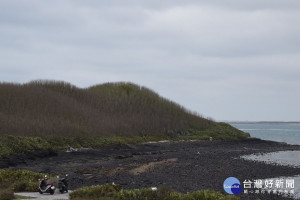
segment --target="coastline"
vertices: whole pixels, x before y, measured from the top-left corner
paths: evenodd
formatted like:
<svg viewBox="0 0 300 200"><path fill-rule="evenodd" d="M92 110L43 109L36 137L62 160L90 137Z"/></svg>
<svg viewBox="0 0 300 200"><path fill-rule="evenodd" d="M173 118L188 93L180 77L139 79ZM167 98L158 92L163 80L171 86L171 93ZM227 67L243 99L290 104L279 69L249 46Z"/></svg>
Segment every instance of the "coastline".
<svg viewBox="0 0 300 200"><path fill-rule="evenodd" d="M300 124L300 121L224 121L225 123L234 124Z"/></svg>
<svg viewBox="0 0 300 200"><path fill-rule="evenodd" d="M43 152L43 156L38 153L16 156L13 158L7 158L7 163L11 169L26 169L37 172L57 174L63 174L68 173L71 189L97 184L112 183L120 184L126 189L150 187L167 187L179 192L183 193L206 189L218 191L225 194L223 187L223 183L225 179L232 176L237 178L242 182L247 179L260 179L273 178L283 176L292 176L300 174L300 168L268 164L264 163L239 159L240 156L256 153L262 153L289 150L300 150L300 145L290 145L288 144L251 138L246 140L226 141L190 141L146 143L142 144L114 146L113 147L98 149L87 149L83 151L71 152L60 151L56 153L54 152ZM264 199L285 199L281 196L277 197L273 195L249 194L240 194L241 199L255 199L259 198ZM5 161L6 160L2 160L2 167Z"/></svg>

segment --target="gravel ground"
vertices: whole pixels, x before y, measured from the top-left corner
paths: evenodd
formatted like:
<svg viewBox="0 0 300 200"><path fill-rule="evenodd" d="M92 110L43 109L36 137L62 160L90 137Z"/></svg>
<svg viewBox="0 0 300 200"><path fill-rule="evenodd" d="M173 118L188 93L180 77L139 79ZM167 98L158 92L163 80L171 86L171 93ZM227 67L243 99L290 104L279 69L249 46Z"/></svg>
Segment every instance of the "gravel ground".
<svg viewBox="0 0 300 200"><path fill-rule="evenodd" d="M286 150L300 150L300 145L291 145L252 138L247 140L239 141L193 141L150 143L134 145L115 146L115 147L99 149L86 149L75 152L42 152L40 156L38 153L12 157L4 159L0 162L0 168L3 166L15 169L27 169L38 172L56 174L58 175L69 174L70 189L74 189L90 185L109 183L121 184L126 189L149 187L158 187L163 186L181 192L190 192L202 189L209 189L218 191L224 193L223 184L224 180L229 177L236 177L242 182L247 179L259 179L274 178L282 176L292 176L300 174L300 168L267 164L263 163L240 159L239 156L255 153L261 153ZM280 196L265 194L240 194L241 199L285 199Z"/></svg>

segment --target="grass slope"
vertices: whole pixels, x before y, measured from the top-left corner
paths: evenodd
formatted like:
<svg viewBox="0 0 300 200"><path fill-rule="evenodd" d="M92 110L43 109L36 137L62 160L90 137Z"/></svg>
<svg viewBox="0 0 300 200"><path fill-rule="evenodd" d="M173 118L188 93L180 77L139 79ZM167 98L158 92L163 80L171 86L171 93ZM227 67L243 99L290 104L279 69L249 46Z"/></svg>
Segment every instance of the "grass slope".
<svg viewBox="0 0 300 200"><path fill-rule="evenodd" d="M60 148L64 147L68 144L74 146L96 147L114 144L164 139L207 139L210 137L217 139L242 139L249 136L225 123L217 123L190 112L181 106L171 101L161 97L156 93L146 88L130 83L108 83L87 88L82 89L65 82L49 81L33 81L26 84L0 83L0 88L0 154L8 154L24 150L31 150L50 147ZM13 143L19 145L7 144L8 140L14 141Z"/></svg>

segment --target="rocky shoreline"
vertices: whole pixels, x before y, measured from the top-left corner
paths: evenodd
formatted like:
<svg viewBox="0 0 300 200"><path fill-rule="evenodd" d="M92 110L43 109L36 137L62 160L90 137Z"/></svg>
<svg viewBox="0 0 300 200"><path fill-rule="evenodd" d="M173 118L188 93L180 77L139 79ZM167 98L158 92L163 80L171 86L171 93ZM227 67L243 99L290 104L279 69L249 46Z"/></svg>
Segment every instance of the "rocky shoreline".
<svg viewBox="0 0 300 200"><path fill-rule="evenodd" d="M98 149L86 149L68 152L64 151L54 152L50 151L4 158L0 162L0 168L22 169L26 169L38 172L56 174L69 174L69 178L71 189L97 184L112 183L120 184L126 189L149 187L167 187L176 191L185 193L205 189L215 190L224 193L223 184L224 180L229 177L236 177L242 182L247 179L256 179L275 178L281 176L292 176L300 174L300 168L296 168L269 164L241 159L239 157L243 155L286 150L300 150L300 145L291 145L252 138L247 140L235 141L195 141L163 142L116 146L108 148ZM280 196L265 194L240 194L241 199L285 199Z"/></svg>

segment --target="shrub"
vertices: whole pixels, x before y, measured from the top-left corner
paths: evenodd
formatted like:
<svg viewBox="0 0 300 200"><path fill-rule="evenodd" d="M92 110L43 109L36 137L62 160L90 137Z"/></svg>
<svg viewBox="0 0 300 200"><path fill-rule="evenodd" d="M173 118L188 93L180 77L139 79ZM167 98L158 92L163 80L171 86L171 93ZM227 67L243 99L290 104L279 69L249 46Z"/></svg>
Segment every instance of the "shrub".
<svg viewBox="0 0 300 200"><path fill-rule="evenodd" d="M49 135L56 136L77 136L82 137L91 136L111 137L120 135L125 136L138 136L142 135L155 136L162 136L167 130L171 130L170 137L189 135L188 130L193 129L200 131L211 130L217 127L218 123L200 116L167 99L160 96L151 90L131 83L119 82L121 83L109 83L82 89L65 82L47 81L34 81L27 84L0 83L0 133L27 136L38 136L44 138ZM24 148L33 148L25 143L20 143L23 148L13 147L14 151L22 150ZM227 127L228 130L236 130L232 127ZM31 144L36 141L30 141Z"/></svg>
<svg viewBox="0 0 300 200"><path fill-rule="evenodd" d="M98 199L101 197L113 197L120 191L121 187L120 185L113 186L108 184L103 184L105 185L99 185L87 187L84 187L76 190L71 193L70 196L71 199L80 198L87 198Z"/></svg>
<svg viewBox="0 0 300 200"><path fill-rule="evenodd" d="M12 190L7 189L5 190L0 190L0 200L13 200L15 198L14 194Z"/></svg>
<svg viewBox="0 0 300 200"><path fill-rule="evenodd" d="M218 192L207 190L200 190L202 191L198 191L191 193L186 194L184 199L187 200L203 200L201 199L210 200L238 200L239 198L235 196L231 195L224 196L224 195Z"/></svg>
<svg viewBox="0 0 300 200"><path fill-rule="evenodd" d="M12 187L15 192L33 192L38 191L38 185L39 187L38 181L33 182L31 181L25 180L22 180L15 182Z"/></svg>
<svg viewBox="0 0 300 200"><path fill-rule="evenodd" d="M197 191L192 193L183 194L178 192L173 191L167 188L158 188L157 190L153 190L150 188L139 189L125 190L121 189L121 185L115 186L110 185L106 184L104 185L100 185L81 188L74 191L69 195L72 200L81 200L85 199L102 200L238 200L239 198L235 196L231 196L229 195L225 196L218 192L206 190L201 191Z"/></svg>
<svg viewBox="0 0 300 200"><path fill-rule="evenodd" d="M26 170L19 170L1 169L0 172L0 188L12 188L13 191L23 192L24 191L33 192L37 191L38 187L38 179L43 178L44 174L33 172Z"/></svg>
<svg viewBox="0 0 300 200"><path fill-rule="evenodd" d="M69 145L73 147L99 147L117 144L134 143L160 139L164 140L207 139L211 137L215 139L246 139L248 135L225 123L218 123L191 112L179 105L158 95L149 89L130 83L121 82L98 85L83 89L74 86L68 83L52 81L34 81L27 84L0 83L0 157L7 155L45 149L62 149Z"/></svg>
<svg viewBox="0 0 300 200"><path fill-rule="evenodd" d="M4 155L14 154L18 154L30 151L45 149L49 149L50 148L50 144L45 140L39 137L29 137L10 135L1 135L0 133L0 157Z"/></svg>

